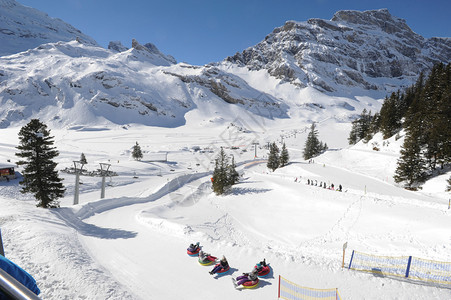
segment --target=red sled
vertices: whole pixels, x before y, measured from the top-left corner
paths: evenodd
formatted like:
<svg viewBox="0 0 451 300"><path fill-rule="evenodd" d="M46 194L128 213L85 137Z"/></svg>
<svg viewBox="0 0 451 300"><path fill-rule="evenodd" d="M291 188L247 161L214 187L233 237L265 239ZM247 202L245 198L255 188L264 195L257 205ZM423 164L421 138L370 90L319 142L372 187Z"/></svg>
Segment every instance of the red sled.
<svg viewBox="0 0 451 300"><path fill-rule="evenodd" d="M187 249L187 253L188 255L193 257L198 256L198 254L200 251L200 247L198 248L194 251L191 251Z"/></svg>

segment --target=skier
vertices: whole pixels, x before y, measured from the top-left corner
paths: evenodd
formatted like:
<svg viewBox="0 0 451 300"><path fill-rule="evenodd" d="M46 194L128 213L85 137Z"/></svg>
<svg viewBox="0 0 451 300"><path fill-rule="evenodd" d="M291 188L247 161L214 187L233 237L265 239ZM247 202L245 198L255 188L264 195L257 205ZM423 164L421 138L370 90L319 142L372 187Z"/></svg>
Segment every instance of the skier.
<svg viewBox="0 0 451 300"><path fill-rule="evenodd" d="M220 261L220 263L215 266L209 273L211 275L213 275L218 272L222 269L226 270L229 266L227 259L226 259L224 255Z"/></svg>
<svg viewBox="0 0 451 300"><path fill-rule="evenodd" d="M334 190L334 184L332 182L331 187L331 189Z"/></svg>
<svg viewBox="0 0 451 300"><path fill-rule="evenodd" d="M307 184L310 185L310 180L308 178Z"/></svg>
<svg viewBox="0 0 451 300"><path fill-rule="evenodd" d="M341 192L342 190L342 186L343 185L339 184L339 189L337 190Z"/></svg>

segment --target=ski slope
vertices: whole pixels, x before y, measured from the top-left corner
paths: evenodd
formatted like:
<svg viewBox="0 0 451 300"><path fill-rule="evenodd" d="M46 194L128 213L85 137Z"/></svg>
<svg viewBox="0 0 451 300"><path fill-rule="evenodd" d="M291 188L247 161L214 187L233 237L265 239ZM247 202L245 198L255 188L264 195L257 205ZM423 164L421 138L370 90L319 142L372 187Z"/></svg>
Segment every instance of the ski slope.
<svg viewBox="0 0 451 300"><path fill-rule="evenodd" d="M67 190L60 209L48 210L35 208L31 196L19 194L17 181L0 182L0 222L6 255L36 277L43 299L277 299L278 275L302 286L317 288L337 288L343 299L451 299L451 287L371 275L341 268L343 243L349 242L345 260L348 264L352 249L377 255L412 256L441 261L451 261L450 212L447 208L447 194L441 191L446 175L427 182L427 192L410 192L395 186L390 180L397 157L392 150L394 143L379 152L370 150L370 145L359 144L350 148L343 148L340 138L332 142L332 149L319 157L311 164L301 159L306 133L285 139L291 156L291 165L273 172L267 170L264 159L265 149L257 149L259 158L254 159L254 146L248 145L247 151L226 149L227 153L234 154L242 179L226 196L216 196L211 192L210 179L212 153L192 150L195 145L202 149L227 142L218 138L224 129L195 130L191 127L181 127L175 133L172 129L137 127L125 131L120 129L88 130L52 130L60 153L59 169L70 165L84 152L88 160L87 169L96 169L99 162L109 162L118 176L107 178L106 199L100 199L100 178L81 176L80 204L73 206L74 175L62 173ZM207 273L213 268L199 265L196 259L185 254L188 244L200 241L204 250L218 257L225 255L231 266L231 273L219 279ZM274 270L256 289L236 291L230 279L250 270L264 257ZM129 150L138 140L143 149L153 152L168 151L168 162L132 161ZM1 156L14 160L17 128L2 129ZM343 185L343 193L306 184L308 179ZM326 125L330 136L340 127ZM268 138L280 136L280 132L273 128Z"/></svg>

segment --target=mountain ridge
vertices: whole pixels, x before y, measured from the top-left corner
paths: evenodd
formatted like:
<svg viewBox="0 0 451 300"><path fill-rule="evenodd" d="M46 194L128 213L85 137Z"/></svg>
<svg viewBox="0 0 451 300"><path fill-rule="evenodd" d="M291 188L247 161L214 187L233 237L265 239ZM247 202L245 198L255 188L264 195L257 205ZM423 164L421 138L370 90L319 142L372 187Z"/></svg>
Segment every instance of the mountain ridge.
<svg viewBox="0 0 451 300"><path fill-rule="evenodd" d="M152 126L178 127L185 124L187 113L194 110L206 116L208 125L231 122L243 113L268 119L300 117L304 122L312 122L311 114L303 112L314 110L317 114L316 120L334 118L351 121L362 109L377 111L380 107L380 99L391 92L414 83L419 73L438 61L448 60L451 56L451 38L426 39L411 31L404 20L391 16L387 9L374 11L338 11L331 20L311 19L305 22L287 21L283 26L275 28L262 42L222 61L201 66L178 63L172 56L161 53L152 43L141 44L133 38L130 50L119 42L113 42L105 49L92 42L76 37L73 41L47 43L21 53L0 57L0 127L7 127L27 119L38 116L59 126L69 126L86 122L109 122L120 125L135 123ZM17 3L12 0L3 0L3 3ZM312 90L318 91L326 96L321 96ZM26 10L23 6L14 6Z"/></svg>

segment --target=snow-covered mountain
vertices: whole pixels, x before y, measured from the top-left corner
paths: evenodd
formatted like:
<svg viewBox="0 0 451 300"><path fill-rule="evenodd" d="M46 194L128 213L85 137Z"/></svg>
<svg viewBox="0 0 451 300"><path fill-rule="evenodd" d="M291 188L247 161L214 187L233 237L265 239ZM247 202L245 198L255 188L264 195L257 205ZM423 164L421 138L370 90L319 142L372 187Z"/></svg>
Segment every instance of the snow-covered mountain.
<svg viewBox="0 0 451 300"><path fill-rule="evenodd" d="M209 110L209 102L216 103L214 111L224 106L224 116L228 111L245 110L266 117L286 117L287 106L273 96L264 93L252 87L239 77L213 66L196 67L184 64L176 64L172 57L163 54L152 44L141 45L133 39L133 48L120 52L109 50L97 46L84 44L78 41L51 43L42 45L37 48L15 55L0 57L0 78L1 82L0 101L2 109L0 113L0 127L7 127L14 121L35 117L54 122L62 126L78 124L111 122L117 124L137 123L148 125L171 127L184 125L186 112L196 108Z"/></svg>
<svg viewBox="0 0 451 300"><path fill-rule="evenodd" d="M426 39L412 31L403 19L392 16L387 9L366 11L338 11L330 21L319 19L311 19L305 22L288 21L284 26L277 28L260 43L228 58L227 61L246 66L252 70L266 69L273 76L303 87L312 86L324 92L339 92L346 91L348 87L356 87L367 90L390 91L404 85L410 85L418 76L421 71L427 71L436 63L441 62L448 63L451 58L451 38L436 38Z"/></svg>
<svg viewBox="0 0 451 300"><path fill-rule="evenodd" d="M4 128L32 117L38 117L59 127L86 124L110 123L123 125L133 123L156 126L177 127L187 123L187 113L193 111L205 117L205 124L228 124L244 113L269 119L280 118L300 118L304 123L332 118L347 121L366 108L375 112L381 106L378 100L390 92L414 82L421 70L427 71L437 61L449 62L451 55L451 39L425 39L411 31L405 21L391 16L387 10L362 12L348 11L337 12L331 21L312 19L306 22L287 22L283 27L277 28L259 44L220 62L202 66L195 66L177 62L173 57L162 53L151 42L143 45L133 39L131 49L112 41L106 50L87 37L65 42L47 43L17 54L0 57L0 127ZM34 16L39 20L38 24L48 24L41 20L59 22L47 26L51 32L70 32L68 25L10 0L0 1L12 20L14 16ZM35 28L24 21L23 28ZM313 120L310 111L315 111Z"/></svg>
<svg viewBox="0 0 451 300"><path fill-rule="evenodd" d="M0 0L0 56L12 54L28 50L36 47L42 44L46 43L62 41L69 41L79 39L86 43L97 45L96 41L90 37L84 34L79 30L59 19L49 17L48 15L31 7L27 7L13 0Z"/></svg>

